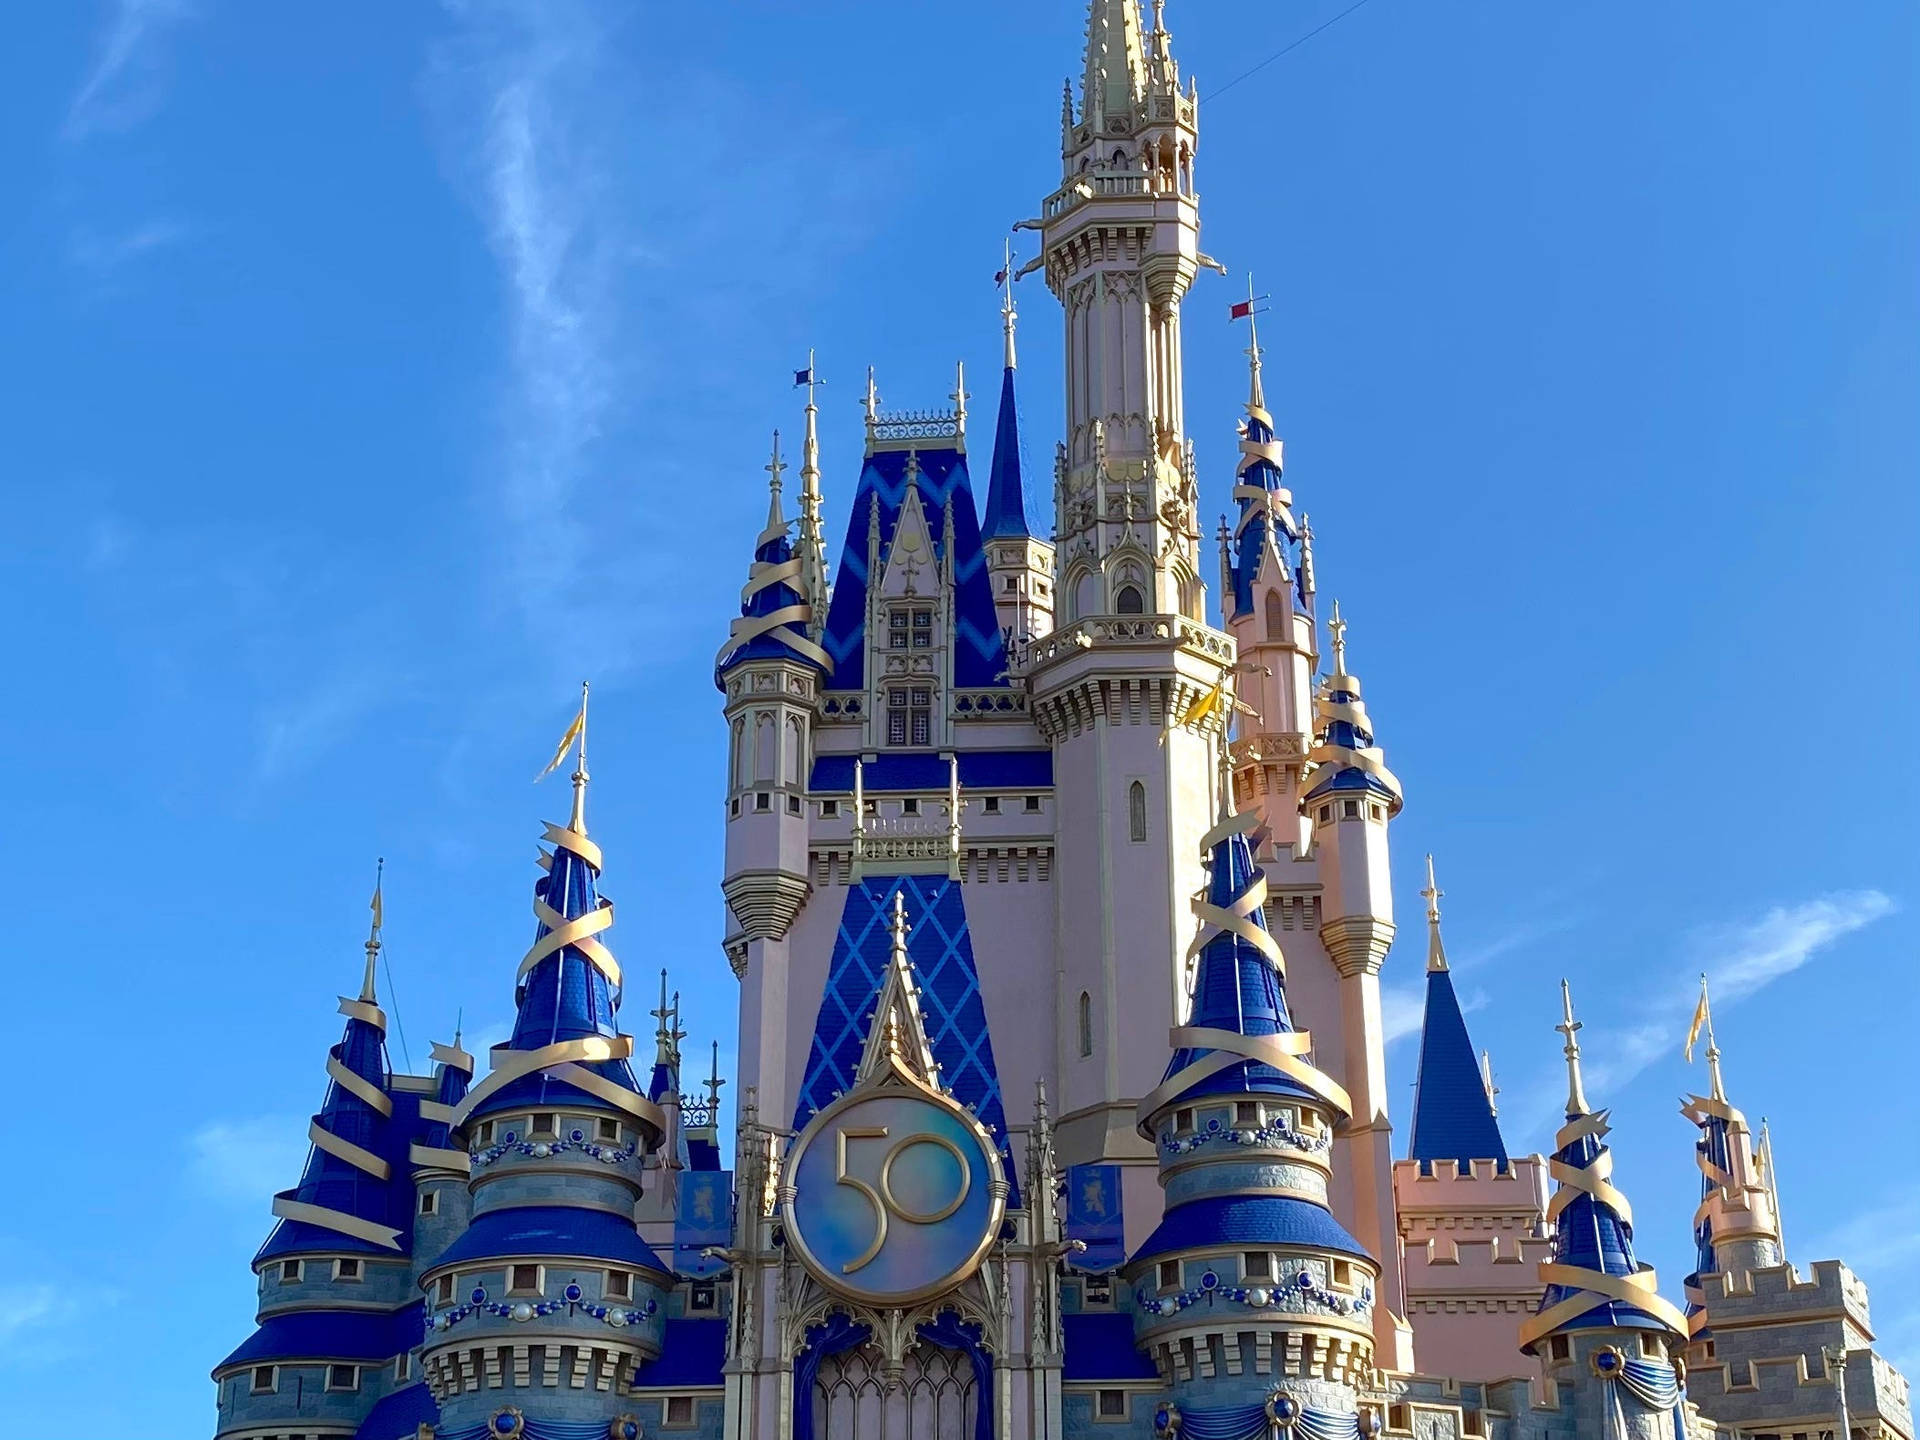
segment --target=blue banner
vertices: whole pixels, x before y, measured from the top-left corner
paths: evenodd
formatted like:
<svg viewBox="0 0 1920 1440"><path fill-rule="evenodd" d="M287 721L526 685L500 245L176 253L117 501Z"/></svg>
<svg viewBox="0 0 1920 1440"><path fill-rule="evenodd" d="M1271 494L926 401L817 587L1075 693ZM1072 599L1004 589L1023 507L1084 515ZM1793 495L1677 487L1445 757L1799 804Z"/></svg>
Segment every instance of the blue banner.
<svg viewBox="0 0 1920 1440"><path fill-rule="evenodd" d="M1085 1252L1069 1258L1071 1264L1082 1269L1099 1272L1116 1269L1125 1259L1124 1222L1121 1189L1121 1166L1089 1163L1069 1167L1067 1174L1065 1218L1067 1238L1085 1242Z"/></svg>
<svg viewBox="0 0 1920 1440"><path fill-rule="evenodd" d="M674 1234L674 1268L680 1274L697 1277L710 1276L725 1268L722 1262L705 1257L701 1252L708 1247L726 1248L732 1240L732 1205L733 1171L682 1171L678 1183L678 1202Z"/></svg>

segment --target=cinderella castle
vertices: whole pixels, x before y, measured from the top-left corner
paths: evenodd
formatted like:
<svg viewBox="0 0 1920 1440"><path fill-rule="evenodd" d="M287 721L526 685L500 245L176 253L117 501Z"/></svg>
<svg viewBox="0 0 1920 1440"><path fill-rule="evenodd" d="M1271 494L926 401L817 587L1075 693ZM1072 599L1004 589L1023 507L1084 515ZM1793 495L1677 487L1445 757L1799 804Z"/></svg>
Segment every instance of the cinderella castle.
<svg viewBox="0 0 1920 1440"><path fill-rule="evenodd" d="M1033 262L1065 314L1065 436L1054 452L1052 533L1031 509L1019 437L1011 280L998 408L984 437L959 382L950 410L884 411L868 378L864 451L838 556L828 552L811 364L793 520L776 437L769 514L715 670L727 732L724 952L739 990L737 1102L723 1143L719 1077L684 1079L678 1007L662 980L650 1067L621 1023L626 987L589 822L583 705L568 821L546 826L511 1037L478 1063L454 1038L420 1077L389 1064L371 938L297 1183L274 1199L252 1332L214 1366L219 1440L1327 1440L1381 1436L1441 1440L1914 1440L1907 1381L1873 1349L1866 1286L1839 1260L1794 1261L1784 1249L1770 1148L1730 1100L1708 1018L1708 1093L1686 1101L1700 1181L1695 1273L1663 1283L1635 1254L1633 1209L1612 1179L1606 1097L1586 1092L1573 995L1557 1019L1568 1080L1552 1156L1510 1154L1449 973L1429 861L1424 1032L1410 1124L1390 1117L1379 979L1396 937L1389 857L1404 788L1386 763L1335 606L1323 617L1310 528L1286 481L1255 342L1234 475L1199 473L1184 418L1181 306L1199 269L1198 94L1180 75L1158 2L1091 0L1083 76L1062 107L1060 186L1041 203ZM1231 510L1203 559L1202 492Z"/></svg>

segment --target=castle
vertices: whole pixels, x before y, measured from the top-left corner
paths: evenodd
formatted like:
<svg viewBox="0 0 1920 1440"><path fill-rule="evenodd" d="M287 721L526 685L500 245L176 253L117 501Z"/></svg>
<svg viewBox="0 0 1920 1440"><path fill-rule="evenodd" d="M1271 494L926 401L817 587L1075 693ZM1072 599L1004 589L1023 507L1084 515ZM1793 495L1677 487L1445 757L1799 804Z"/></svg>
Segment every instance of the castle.
<svg viewBox="0 0 1920 1440"><path fill-rule="evenodd" d="M718 1067L701 1093L684 1075L678 1009L662 976L650 1071L620 1023L626 986L590 829L583 703L568 822L547 825L512 1035L479 1065L454 1038L423 1077L393 1071L375 984L376 926L299 1176L254 1261L260 1303L253 1333L215 1366L218 1440L638 1440L1268 1440L1342 1437L1914 1440L1906 1380L1873 1350L1865 1287L1841 1262L1788 1263L1768 1147L1728 1099L1710 1029L1708 1091L1684 1111L1699 1128L1698 1266L1675 1298L1635 1256L1630 1202L1611 1181L1608 1116L1586 1096L1572 995L1559 1018L1569 1089L1552 1157L1510 1155L1451 981L1429 867L1426 1011L1407 1152L1397 1156L1387 1096L1379 976L1394 939L1389 833L1402 806L1334 608L1322 619L1310 528L1286 484L1255 338L1235 475L1199 474L1183 416L1181 305L1199 269L1198 94L1179 74L1158 1L1091 0L1083 78L1062 109L1062 181L1035 219L1038 270L1065 313L1066 433L1055 454L1052 536L1030 519L1018 432L1012 278L1004 305L1005 361L989 446L979 448L962 375L949 410L884 412L868 377L865 451L837 564L829 560L811 363L793 521L776 438L768 519L715 671L728 729L724 950L740 989L733 1169L723 1168ZM1231 501L1210 610L1199 515L1202 487ZM970 468L989 455L983 507Z"/></svg>

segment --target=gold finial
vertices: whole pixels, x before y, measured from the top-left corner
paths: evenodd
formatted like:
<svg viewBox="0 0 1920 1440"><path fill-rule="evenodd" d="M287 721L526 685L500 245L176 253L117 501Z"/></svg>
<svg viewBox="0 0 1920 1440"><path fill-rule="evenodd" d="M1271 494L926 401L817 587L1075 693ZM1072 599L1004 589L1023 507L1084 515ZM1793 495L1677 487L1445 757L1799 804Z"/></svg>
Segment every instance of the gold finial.
<svg viewBox="0 0 1920 1440"><path fill-rule="evenodd" d="M1580 1060L1581 1052L1575 1036L1582 1026L1574 1017L1568 982L1564 978L1561 982L1564 1018L1562 1024L1554 1028L1566 1038L1563 1050L1569 1073L1569 1092L1566 1112L1569 1118L1590 1114L1583 1088Z"/></svg>
<svg viewBox="0 0 1920 1440"><path fill-rule="evenodd" d="M379 857L376 866L376 883L370 902L371 917L369 935L365 944L366 960L359 1000L372 1005L376 1000L376 961L381 949L381 931L383 923L383 882L384 858Z"/></svg>
<svg viewBox="0 0 1920 1440"><path fill-rule="evenodd" d="M1217 780L1219 796L1219 820L1224 822L1234 814L1233 771L1233 761L1224 723L1217 758ZM1232 720L1231 702L1229 702L1228 723Z"/></svg>
<svg viewBox="0 0 1920 1440"><path fill-rule="evenodd" d="M1429 973L1445 971L1449 968L1441 939L1439 899L1445 894L1436 885L1433 857L1430 852L1426 857L1427 885L1420 895L1427 900L1427 919L1429 927L1429 944L1427 967Z"/></svg>
<svg viewBox="0 0 1920 1440"><path fill-rule="evenodd" d="M782 474L787 467L782 459L780 451L780 434L777 428L772 431L771 461L763 468L770 474L769 489L769 507L767 530L769 534L777 531L784 532L785 522L781 507L781 498L783 487Z"/></svg>
<svg viewBox="0 0 1920 1440"><path fill-rule="evenodd" d="M1009 370L1016 368L1015 325L1017 314L1012 292L1013 270L1011 259L1011 244L1009 239L1003 242L1003 269L1002 273L1003 299L1001 310L1004 338L1004 367Z"/></svg>
<svg viewBox="0 0 1920 1440"><path fill-rule="evenodd" d="M1490 1051L1483 1050L1481 1060L1481 1076L1489 1107L1490 1114L1497 1118L1498 1114L1497 1103L1497 1095L1501 1092L1495 1082L1491 1064Z"/></svg>
<svg viewBox="0 0 1920 1440"><path fill-rule="evenodd" d="M571 777L573 786L573 803L569 829L582 836L586 833L584 818L585 794L589 776L587 764L587 713L589 682L583 679L581 689L581 702L577 740L577 765Z"/></svg>
<svg viewBox="0 0 1920 1440"><path fill-rule="evenodd" d="M1248 404L1249 410L1265 411L1261 361L1262 350L1258 343L1257 328L1258 301L1267 297L1255 295L1253 277L1249 271L1247 311L1250 329L1250 344L1246 351L1250 362L1250 391Z"/></svg>
<svg viewBox="0 0 1920 1440"><path fill-rule="evenodd" d="M1706 1056L1709 1068L1711 1098L1722 1102L1726 1100L1720 1063L1720 1051L1717 1045L1710 1009L1707 975L1703 972L1701 976L1701 1004L1704 1015L1707 1041Z"/></svg>
<svg viewBox="0 0 1920 1440"><path fill-rule="evenodd" d="M1328 625L1331 642L1335 676L1342 676L1346 675L1345 638L1347 623L1342 617L1339 603L1337 599L1333 603L1331 618Z"/></svg>

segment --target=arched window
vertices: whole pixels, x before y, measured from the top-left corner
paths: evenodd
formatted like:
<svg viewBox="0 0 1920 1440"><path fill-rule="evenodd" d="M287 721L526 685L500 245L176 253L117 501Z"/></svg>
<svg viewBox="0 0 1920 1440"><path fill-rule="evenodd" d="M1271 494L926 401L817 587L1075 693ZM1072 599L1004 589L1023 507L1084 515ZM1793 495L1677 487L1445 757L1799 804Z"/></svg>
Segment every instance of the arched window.
<svg viewBox="0 0 1920 1440"><path fill-rule="evenodd" d="M1096 575L1088 573L1082 575L1076 583L1073 591L1074 603L1073 618L1080 619L1098 612L1099 579Z"/></svg>
<svg viewBox="0 0 1920 1440"><path fill-rule="evenodd" d="M1089 992L1082 991L1078 1001L1078 1053L1083 1058L1092 1056L1093 1048L1093 1034L1091 1000Z"/></svg>
<svg viewBox="0 0 1920 1440"><path fill-rule="evenodd" d="M1119 614L1144 614L1144 597L1139 587L1129 584L1120 587L1115 597L1115 612Z"/></svg>
<svg viewBox="0 0 1920 1440"><path fill-rule="evenodd" d="M1145 786L1141 781L1135 780L1128 787L1128 811L1130 840L1134 842L1145 842L1147 838L1147 800Z"/></svg>
<svg viewBox="0 0 1920 1440"><path fill-rule="evenodd" d="M1264 604L1266 637L1270 640L1281 640L1285 638L1285 615L1280 593L1277 589L1270 589L1267 593Z"/></svg>

